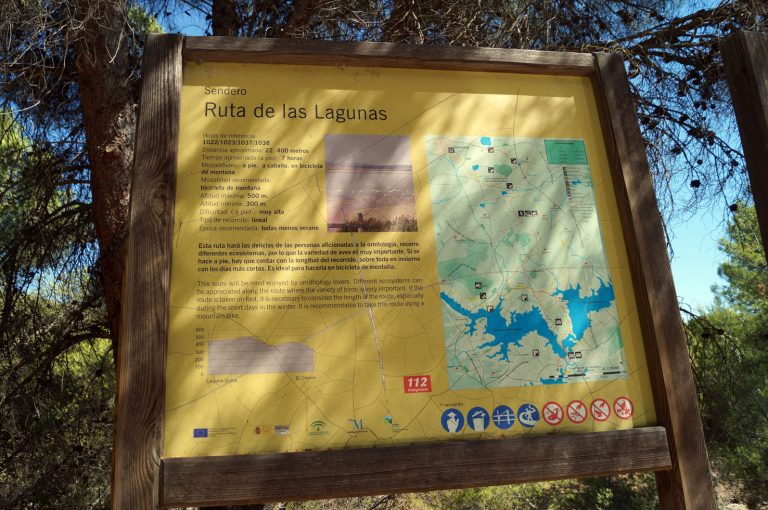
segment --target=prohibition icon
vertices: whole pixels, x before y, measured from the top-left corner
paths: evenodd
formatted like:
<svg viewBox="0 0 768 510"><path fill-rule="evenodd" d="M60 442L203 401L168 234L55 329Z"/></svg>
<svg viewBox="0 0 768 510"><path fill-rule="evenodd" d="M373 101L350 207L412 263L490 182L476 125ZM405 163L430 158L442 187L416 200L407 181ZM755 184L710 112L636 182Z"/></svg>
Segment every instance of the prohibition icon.
<svg viewBox="0 0 768 510"><path fill-rule="evenodd" d="M613 407L616 416L620 418L625 420L631 418L633 414L634 410L633 404L629 398L625 397L620 397L615 400Z"/></svg>
<svg viewBox="0 0 768 510"><path fill-rule="evenodd" d="M587 416L587 410L586 406L581 400L575 400L570 402L567 406L567 414L570 421L576 424L582 423L586 420Z"/></svg>
<svg viewBox="0 0 768 510"><path fill-rule="evenodd" d="M598 421L604 421L608 419L610 415L610 407L607 401L601 398L596 398L592 403L590 407L590 411L594 419Z"/></svg>
<svg viewBox="0 0 768 510"><path fill-rule="evenodd" d="M564 416L562 407L556 402L552 401L548 402L543 406L542 411L543 418L546 423L552 426L559 425L563 420Z"/></svg>

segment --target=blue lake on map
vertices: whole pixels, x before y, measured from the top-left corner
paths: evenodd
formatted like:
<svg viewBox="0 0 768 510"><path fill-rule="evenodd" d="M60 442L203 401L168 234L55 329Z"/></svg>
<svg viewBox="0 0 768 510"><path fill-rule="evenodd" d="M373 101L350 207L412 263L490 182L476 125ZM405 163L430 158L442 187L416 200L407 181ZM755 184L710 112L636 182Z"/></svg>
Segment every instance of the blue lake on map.
<svg viewBox="0 0 768 510"><path fill-rule="evenodd" d="M544 317L539 307L533 306L531 310L521 313L511 312L508 318L502 314L503 298L490 312L483 306L474 311L468 310L446 293L440 292L442 300L453 310L469 320L467 335L471 336L476 332L478 320L485 319L485 332L493 337L493 340L480 345L479 348L498 347L498 351L490 357L498 357L503 361L509 361L510 343L520 348L522 339L530 333L536 333L546 339L555 354L566 359L567 354L584 335L591 324L589 313L599 311L612 306L615 299L612 284L605 284L601 279L601 286L596 290L592 289L589 295L581 297L581 285L563 290L557 289L551 296L561 296L566 305L573 329L567 336L561 346L557 341L557 335L550 327L549 323Z"/></svg>
<svg viewBox="0 0 768 510"><path fill-rule="evenodd" d="M561 296L563 300L566 304L573 328L573 333L569 334L563 342L563 347L569 350L580 340L583 338L585 332L590 326L590 322L589 313L599 311L612 306L615 300L614 289L612 284L606 284L600 279L601 286L596 290L592 289L590 295L582 298L580 295L581 285L565 290L556 290L552 296Z"/></svg>
<svg viewBox="0 0 768 510"><path fill-rule="evenodd" d="M441 292L441 299L454 310L470 320L468 335L472 335L476 330L477 321L484 318L486 322L485 332L495 339L479 346L481 348L499 346L499 351L491 357L499 356L502 361L508 361L510 344L520 347L522 338L528 334L534 332L547 339L554 352L564 358L567 354L557 342L556 334L550 329L538 306L529 311L519 314L514 312L510 314L509 321L502 315L501 306L504 299L499 300L499 305L489 312L486 308L480 308L476 311L467 310L445 293Z"/></svg>

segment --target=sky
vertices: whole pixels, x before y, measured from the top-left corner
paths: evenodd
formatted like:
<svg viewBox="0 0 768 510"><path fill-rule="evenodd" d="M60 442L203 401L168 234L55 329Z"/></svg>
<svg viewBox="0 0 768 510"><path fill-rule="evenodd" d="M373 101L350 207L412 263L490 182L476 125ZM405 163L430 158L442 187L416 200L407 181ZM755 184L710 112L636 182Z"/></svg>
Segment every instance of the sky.
<svg viewBox="0 0 768 510"><path fill-rule="evenodd" d="M718 240L724 236L725 230L722 211L702 210L698 215L671 228L672 238L671 243L673 254L671 261L672 272L680 304L693 311L701 311L713 302L714 295L711 290L712 285L725 283L717 274L718 265L725 260L723 253L718 250Z"/></svg>

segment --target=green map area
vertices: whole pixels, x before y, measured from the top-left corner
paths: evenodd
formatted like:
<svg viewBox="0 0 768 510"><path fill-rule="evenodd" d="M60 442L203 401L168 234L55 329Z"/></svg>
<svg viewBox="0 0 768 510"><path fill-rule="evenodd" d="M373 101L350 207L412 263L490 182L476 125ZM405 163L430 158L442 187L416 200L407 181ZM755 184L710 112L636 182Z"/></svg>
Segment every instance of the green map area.
<svg viewBox="0 0 768 510"><path fill-rule="evenodd" d="M578 140L548 140L532 138L452 137L429 136L425 140L428 162L449 380L452 389L524 386L626 378L627 372L612 281L604 251L584 141Z"/></svg>

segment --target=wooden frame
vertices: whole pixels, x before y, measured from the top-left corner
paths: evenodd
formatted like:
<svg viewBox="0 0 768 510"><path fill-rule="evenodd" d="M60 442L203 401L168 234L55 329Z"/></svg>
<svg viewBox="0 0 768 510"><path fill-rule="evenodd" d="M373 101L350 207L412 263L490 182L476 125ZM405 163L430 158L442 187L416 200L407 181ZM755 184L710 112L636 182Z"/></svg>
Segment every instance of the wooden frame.
<svg viewBox="0 0 768 510"><path fill-rule="evenodd" d="M657 262L667 260L663 232L621 56L604 54L596 55L487 49L430 48L367 43L348 44L285 40L250 40L231 38L188 38L150 35L145 53L144 80L136 148L130 234L119 354L112 496L113 509L161 508L195 505L218 505L466 487L656 470L662 508L715 508L693 382L669 266ZM252 62L470 70L592 77L632 271L659 426L609 432L518 437L500 440L440 443L335 451L179 459L162 459L165 346L168 324L168 294L182 59L194 61ZM487 461L510 457L526 460L515 467ZM487 455L482 462L467 453ZM290 480L278 476L290 470Z"/></svg>
<svg viewBox="0 0 768 510"><path fill-rule="evenodd" d="M737 32L728 37L721 45L728 84L740 133L759 222L764 249L768 254L768 180L766 176L768 172L768 69L765 64L768 59L768 34L753 32Z"/></svg>

